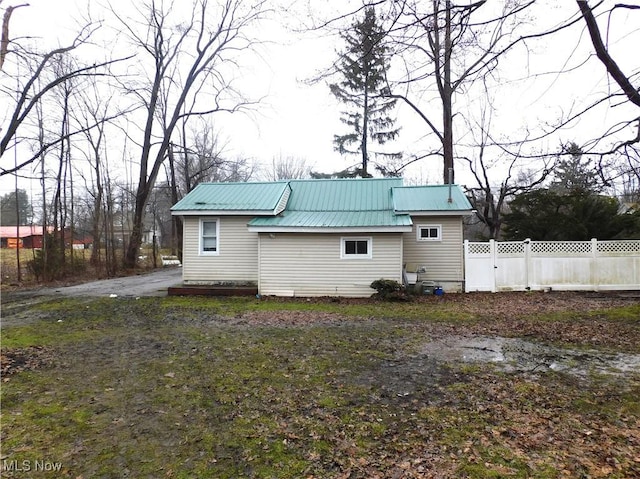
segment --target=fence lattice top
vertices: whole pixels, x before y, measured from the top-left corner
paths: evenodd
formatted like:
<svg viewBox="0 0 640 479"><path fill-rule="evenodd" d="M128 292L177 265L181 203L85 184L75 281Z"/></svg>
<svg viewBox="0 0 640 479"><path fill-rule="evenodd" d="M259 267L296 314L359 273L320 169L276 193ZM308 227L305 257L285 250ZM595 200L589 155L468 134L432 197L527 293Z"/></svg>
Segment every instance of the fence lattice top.
<svg viewBox="0 0 640 479"><path fill-rule="evenodd" d="M487 255L491 253L491 244L487 243L469 242L468 245L468 253L472 255Z"/></svg>
<svg viewBox="0 0 640 479"><path fill-rule="evenodd" d="M522 242L506 242L502 243L497 243L497 254L502 255L523 254L525 251L525 244Z"/></svg>
<svg viewBox="0 0 640 479"><path fill-rule="evenodd" d="M574 241L572 242L531 242L531 252L538 254L556 254L560 253L565 254L578 254L591 253L592 249L591 241Z"/></svg>
<svg viewBox="0 0 640 479"><path fill-rule="evenodd" d="M604 253L640 253L640 241L634 240L629 241L602 241L597 243L597 251Z"/></svg>
<svg viewBox="0 0 640 479"><path fill-rule="evenodd" d="M525 254L528 244L530 253L534 255L542 255L583 256L592 254L617 255L635 255L640 253L640 240L617 240L613 241L543 241L501 242L467 242L467 255L472 256L491 255L493 245L498 256L521 256Z"/></svg>

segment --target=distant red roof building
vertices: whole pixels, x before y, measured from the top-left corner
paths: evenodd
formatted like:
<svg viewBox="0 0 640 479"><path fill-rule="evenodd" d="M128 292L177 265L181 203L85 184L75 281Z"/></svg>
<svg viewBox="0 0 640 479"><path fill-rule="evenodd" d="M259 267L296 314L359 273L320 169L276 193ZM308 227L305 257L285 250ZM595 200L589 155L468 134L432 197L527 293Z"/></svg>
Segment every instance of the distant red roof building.
<svg viewBox="0 0 640 479"><path fill-rule="evenodd" d="M23 248L41 248L43 244L43 226L35 225L22 225L20 226L0 226L0 246L4 248L14 248L18 247ZM46 228L49 233L54 231L54 227L50 226Z"/></svg>

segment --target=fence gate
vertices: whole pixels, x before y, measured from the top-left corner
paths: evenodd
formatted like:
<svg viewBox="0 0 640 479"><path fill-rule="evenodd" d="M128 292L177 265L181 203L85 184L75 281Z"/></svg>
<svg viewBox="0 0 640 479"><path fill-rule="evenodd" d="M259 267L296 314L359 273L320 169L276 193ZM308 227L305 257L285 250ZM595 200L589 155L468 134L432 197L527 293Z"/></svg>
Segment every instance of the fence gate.
<svg viewBox="0 0 640 479"><path fill-rule="evenodd" d="M465 291L489 291L493 292L496 291L494 270L495 266L495 243L492 239L490 242L486 243L473 242L465 241L464 247L465 259Z"/></svg>
<svg viewBox="0 0 640 479"><path fill-rule="evenodd" d="M464 249L465 261L465 291L514 291L551 289L564 290L640 290L640 240L600 241L594 239L590 241L556 242L536 241L527 240L520 242L473 242L465 241Z"/></svg>

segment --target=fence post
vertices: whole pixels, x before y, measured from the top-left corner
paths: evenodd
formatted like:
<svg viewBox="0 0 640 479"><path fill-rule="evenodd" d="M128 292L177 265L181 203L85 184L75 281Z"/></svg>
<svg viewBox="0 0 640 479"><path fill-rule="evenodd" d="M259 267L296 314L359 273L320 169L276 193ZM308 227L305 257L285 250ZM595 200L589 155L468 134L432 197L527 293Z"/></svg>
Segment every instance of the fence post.
<svg viewBox="0 0 640 479"><path fill-rule="evenodd" d="M464 239L463 250L463 289L465 293L469 292L467 288L467 273L468 269L467 267L469 260L468 256L469 248L469 241L467 238L465 241Z"/></svg>
<svg viewBox="0 0 640 479"><path fill-rule="evenodd" d="M593 287L594 291L599 291L599 277L597 255L597 238L591 238L591 248L590 271L590 282Z"/></svg>
<svg viewBox="0 0 640 479"><path fill-rule="evenodd" d="M531 282L530 278L531 264L531 238L527 238L523 241L524 245L524 266L525 288L527 291L531 291Z"/></svg>
<svg viewBox="0 0 640 479"><path fill-rule="evenodd" d="M491 292L497 292L496 283L497 258L496 253L496 243L494 239L490 239L489 242L490 247L491 265L493 266L491 274Z"/></svg>

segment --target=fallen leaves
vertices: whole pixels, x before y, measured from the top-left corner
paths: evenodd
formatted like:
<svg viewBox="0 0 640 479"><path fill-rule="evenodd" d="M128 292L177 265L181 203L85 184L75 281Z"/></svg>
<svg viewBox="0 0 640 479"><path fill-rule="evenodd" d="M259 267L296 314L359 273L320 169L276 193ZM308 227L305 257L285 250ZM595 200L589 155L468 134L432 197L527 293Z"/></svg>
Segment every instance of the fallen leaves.
<svg viewBox="0 0 640 479"><path fill-rule="evenodd" d="M94 302L78 319L74 303L54 313L65 321L55 325L56 335L90 326L90 333L56 346L3 351L2 373L32 372L8 383L3 413L3 447L14 453L29 444L28 452L52 451L64 457L71 477L107 475L98 468L115 460L138 477L222 477L393 478L410 479L476 477L640 477L640 407L640 378L632 374L615 378L591 377L577 379L554 371L503 373L486 364L474 366L442 362L421 355L416 345L437 336L493 334L534 337L538 341L611 346L638 352L640 326L637 320L618 321L596 311L630 302L612 295L600 298L574 294L446 295L442 300L425 296L412 305L393 305L400 313L414 307L413 317L355 318L345 311L297 310L283 300L283 311L251 311L264 304L252 300L232 315L221 316L203 300L190 310L172 302L165 308L144 300ZM310 306L374 304L373 300L342 300L314 299ZM449 311L455 319L430 321L430 311L445 317ZM558 312L557 318L536 316ZM271 310L277 300L266 300ZM86 447L73 446L79 439Z"/></svg>
<svg viewBox="0 0 640 479"><path fill-rule="evenodd" d="M0 375L5 382L9 380L11 376L20 372L37 369L53 363L55 358L55 352L50 348L46 348L42 346L33 346L24 348L9 350L4 350L0 356Z"/></svg>

